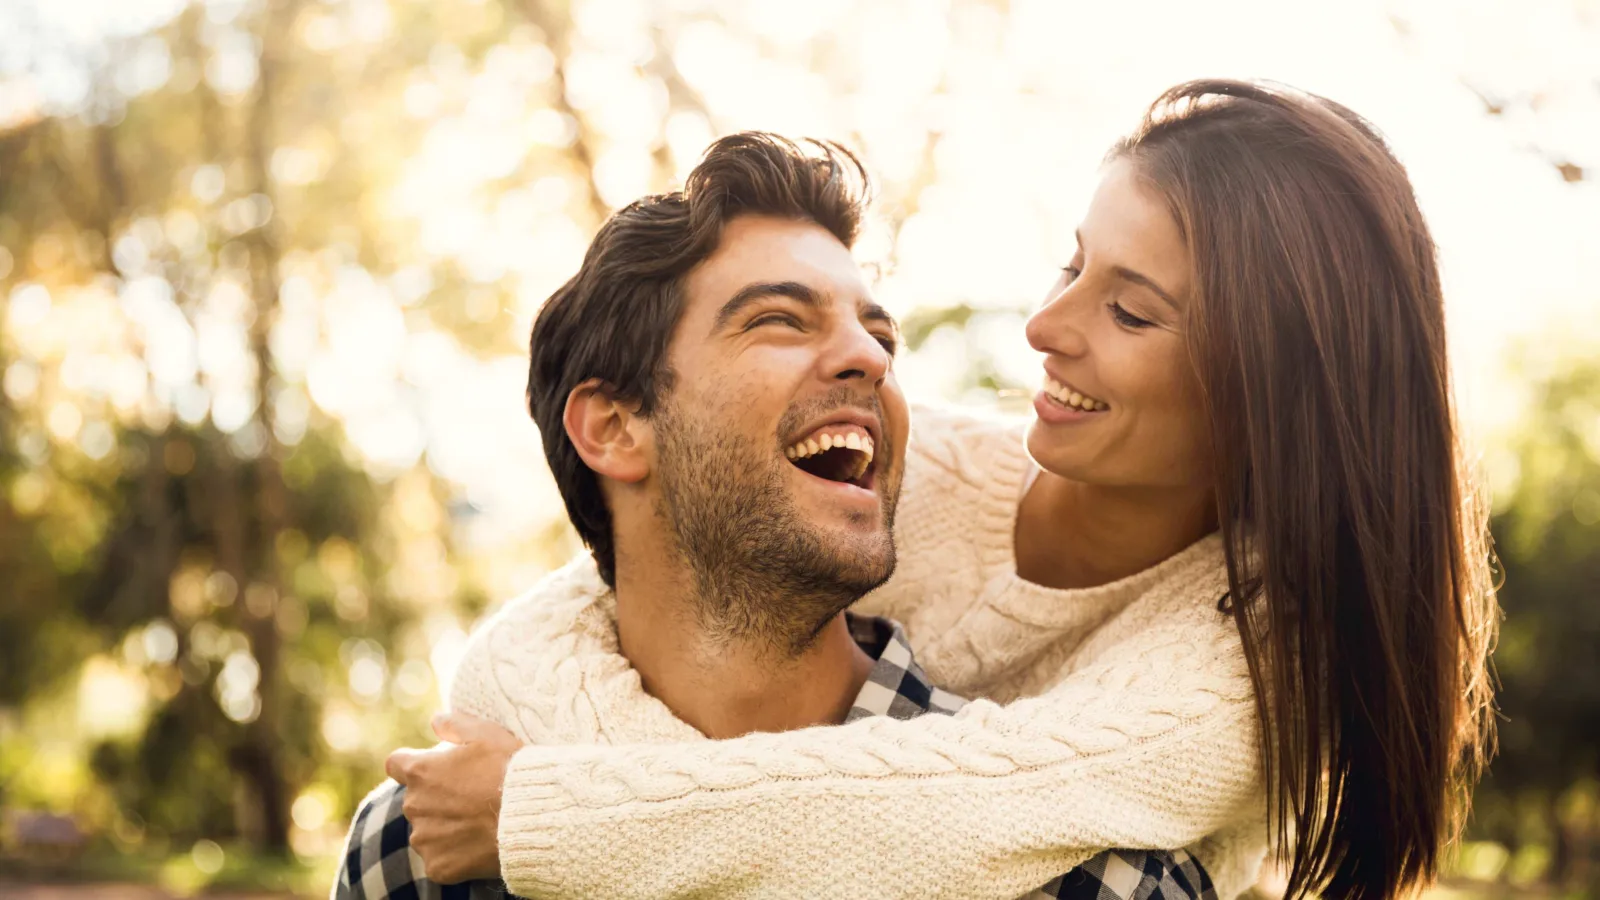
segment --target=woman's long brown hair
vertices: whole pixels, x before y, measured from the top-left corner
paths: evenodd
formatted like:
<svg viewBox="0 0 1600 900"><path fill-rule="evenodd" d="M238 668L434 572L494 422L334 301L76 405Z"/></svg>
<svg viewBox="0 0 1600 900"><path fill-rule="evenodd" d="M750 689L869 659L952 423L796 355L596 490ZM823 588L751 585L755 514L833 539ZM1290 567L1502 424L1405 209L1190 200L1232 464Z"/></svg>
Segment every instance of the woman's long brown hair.
<svg viewBox="0 0 1600 900"><path fill-rule="evenodd" d="M1406 174L1375 129L1353 112L1326 99L1273 85L1208 79L1179 85L1158 98L1135 133L1114 149L1166 200L1191 250L1198 293L1188 328L1189 348L1203 388L1216 460L1216 491L1231 588L1225 602L1240 630L1260 709L1264 770L1280 857L1289 862L1289 896L1318 891L1326 898L1387 898L1409 894L1436 876L1445 847L1456 835L1492 740L1489 656L1496 617L1482 504L1458 444L1446 352L1443 302L1435 249Z"/></svg>

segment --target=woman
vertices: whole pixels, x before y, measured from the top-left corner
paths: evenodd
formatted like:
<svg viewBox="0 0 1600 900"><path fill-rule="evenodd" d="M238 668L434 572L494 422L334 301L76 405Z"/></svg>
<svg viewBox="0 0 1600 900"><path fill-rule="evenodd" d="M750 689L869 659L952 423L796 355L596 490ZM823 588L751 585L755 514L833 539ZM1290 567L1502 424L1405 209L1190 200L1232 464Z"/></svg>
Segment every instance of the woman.
<svg viewBox="0 0 1600 900"><path fill-rule="evenodd" d="M980 872L996 896L1014 896L1107 847L1189 848L1223 896L1238 894L1253 880L1270 836L1290 863L1290 893L1369 899L1404 894L1432 879L1463 812L1490 733L1487 649L1494 619L1481 509L1459 464L1435 252L1404 171L1369 125L1344 107L1281 87L1205 80L1170 89L1110 157L1072 258L1026 331L1045 358L1044 387L1025 438L1002 423L924 411L915 422L899 525L901 572L862 605L902 620L929 675L958 693L988 697L952 718L868 719L847 726L671 746L524 748L508 769L500 821L501 859L511 889L563 896L633 896L639 873L670 872L675 891L713 895L779 892L802 866L859 867L862 895L950 895L953 876ZM663 842L652 835L689 833L718 822L716 847ZM908 838L871 832L886 805L903 817ZM718 878L731 856L756 880ZM827 835L792 823L824 821Z"/></svg>

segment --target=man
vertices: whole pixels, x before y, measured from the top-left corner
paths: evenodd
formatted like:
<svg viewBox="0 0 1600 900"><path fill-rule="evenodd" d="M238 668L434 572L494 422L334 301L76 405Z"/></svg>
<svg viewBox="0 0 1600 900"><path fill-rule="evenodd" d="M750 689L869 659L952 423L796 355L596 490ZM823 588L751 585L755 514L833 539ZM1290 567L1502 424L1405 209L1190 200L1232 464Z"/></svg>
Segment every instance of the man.
<svg viewBox="0 0 1600 900"><path fill-rule="evenodd" d="M929 685L895 624L845 613L853 602L888 579L896 564L892 530L909 428L907 407L892 371L897 325L871 298L850 253L863 210L866 176L855 156L829 144L803 148L774 136L742 133L716 142L680 193L644 199L615 214L596 237L578 274L549 300L534 326L528 398L571 520L593 552L594 566L575 563L508 607L477 631L452 694L452 707L497 721L515 734L457 717L435 725L441 737L459 746L392 756L389 772L412 791L390 782L373 793L356 818L334 897L489 896L501 891L496 843L499 777L519 741L560 744L684 741L837 724L867 715L953 713L964 701ZM1035 895L1055 897L1198 897L1211 891L1204 873L1187 854L1112 851L1045 885Z"/></svg>

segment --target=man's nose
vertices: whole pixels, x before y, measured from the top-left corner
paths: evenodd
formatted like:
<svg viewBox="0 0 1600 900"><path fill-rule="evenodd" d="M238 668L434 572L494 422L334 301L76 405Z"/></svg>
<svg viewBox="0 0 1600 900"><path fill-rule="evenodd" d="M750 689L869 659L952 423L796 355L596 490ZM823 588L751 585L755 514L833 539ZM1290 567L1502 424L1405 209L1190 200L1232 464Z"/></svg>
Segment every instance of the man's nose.
<svg viewBox="0 0 1600 900"><path fill-rule="evenodd" d="M824 362L826 374L833 379L842 380L860 379L875 385L886 379L892 363L891 355L878 338L857 322L840 327Z"/></svg>

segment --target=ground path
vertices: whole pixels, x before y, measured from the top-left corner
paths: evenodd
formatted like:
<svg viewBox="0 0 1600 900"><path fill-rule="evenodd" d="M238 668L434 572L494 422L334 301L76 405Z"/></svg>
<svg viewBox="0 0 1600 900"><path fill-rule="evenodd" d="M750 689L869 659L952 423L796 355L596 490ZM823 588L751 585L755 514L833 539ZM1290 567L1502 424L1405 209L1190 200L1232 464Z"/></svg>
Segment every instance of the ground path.
<svg viewBox="0 0 1600 900"><path fill-rule="evenodd" d="M179 900L180 896L157 886L126 883L71 884L67 883L23 883L0 879L0 898L7 900ZM295 895L281 892L230 892L199 893L183 900L295 900Z"/></svg>

